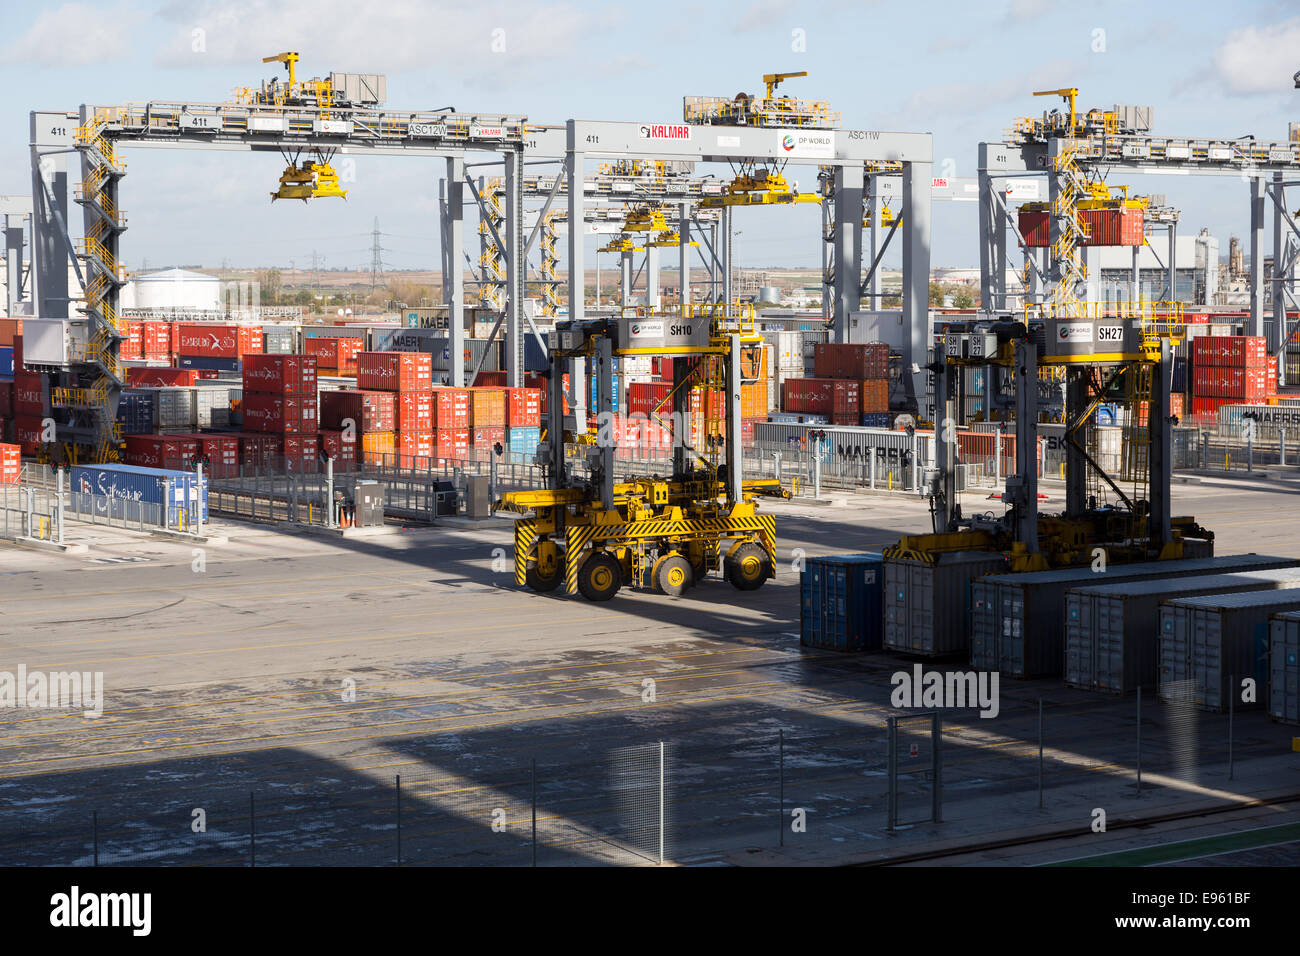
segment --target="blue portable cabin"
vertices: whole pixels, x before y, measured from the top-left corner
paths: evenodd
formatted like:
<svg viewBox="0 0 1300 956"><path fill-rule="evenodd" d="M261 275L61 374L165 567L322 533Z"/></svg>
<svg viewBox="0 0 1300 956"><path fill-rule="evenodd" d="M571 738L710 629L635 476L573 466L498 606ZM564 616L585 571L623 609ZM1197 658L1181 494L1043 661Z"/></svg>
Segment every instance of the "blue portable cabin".
<svg viewBox="0 0 1300 956"><path fill-rule="evenodd" d="M200 511L204 522L208 521L208 475L204 475L201 488L194 472L116 464L75 466L70 470L71 494L79 495L78 510L133 521L141 512L130 503L162 507L165 481L169 484L167 526L174 529L186 529L196 518L196 509Z"/></svg>

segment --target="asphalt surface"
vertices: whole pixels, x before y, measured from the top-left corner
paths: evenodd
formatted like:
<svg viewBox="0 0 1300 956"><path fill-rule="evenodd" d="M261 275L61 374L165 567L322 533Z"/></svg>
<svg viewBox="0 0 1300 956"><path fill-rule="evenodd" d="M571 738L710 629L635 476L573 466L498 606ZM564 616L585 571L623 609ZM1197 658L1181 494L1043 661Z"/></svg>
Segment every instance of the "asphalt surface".
<svg viewBox="0 0 1300 956"><path fill-rule="evenodd" d="M673 863L708 863L758 848L830 862L960 832L976 836L1013 830L1032 811L1066 817L1132 796L1133 703L1071 691L1055 681L1002 682L1000 715L989 721L967 710L944 716L944 823L885 831L890 675L912 663L886 655L843 656L799 647L798 556L878 549L905 533L929 530L927 507L917 500L856 496L838 506L774 504L783 563L776 580L749 594L713 579L676 600L625 590L604 606L515 588L507 522L477 530L413 529L389 538L338 540L228 523L229 543L196 550L186 544L95 529L87 555L52 555L0 545L0 670L103 672L104 714L92 719L68 711L0 710L0 864L88 863L293 864L396 863L416 863L503 864L559 864L656 862L660 851L660 741L664 751L663 853ZM1240 482L1178 485L1178 507L1219 532L1216 552L1299 554L1300 487ZM1203 788L1225 791L1226 719L1150 705L1144 714L1142 752L1149 807ZM1256 712L1236 715L1237 772L1254 786L1295 784L1297 764L1287 756L1293 732ZM930 737L909 726L900 741L901 821L920 820L930 812ZM1044 811L1038 811L1038 699L1046 709ZM1001 507L970 494L966 512Z"/></svg>

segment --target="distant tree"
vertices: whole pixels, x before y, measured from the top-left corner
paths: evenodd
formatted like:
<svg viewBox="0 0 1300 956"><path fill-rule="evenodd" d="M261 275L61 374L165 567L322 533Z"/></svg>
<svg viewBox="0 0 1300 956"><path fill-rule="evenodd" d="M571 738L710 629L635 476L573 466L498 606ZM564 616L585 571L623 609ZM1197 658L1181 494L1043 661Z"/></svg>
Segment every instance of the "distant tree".
<svg viewBox="0 0 1300 956"><path fill-rule="evenodd" d="M298 306L309 307L313 304L313 295L309 290L303 289L297 292L293 297L293 303Z"/></svg>
<svg viewBox="0 0 1300 956"><path fill-rule="evenodd" d="M953 294L953 304L955 308L964 309L972 308L975 304L975 299L969 289L961 288Z"/></svg>
<svg viewBox="0 0 1300 956"><path fill-rule="evenodd" d="M882 308L888 309L895 308L901 308L902 304L902 299L901 295L885 295L882 300Z"/></svg>
<svg viewBox="0 0 1300 956"><path fill-rule="evenodd" d="M281 271L275 268L255 270L255 280L258 284L260 297L263 303L271 305L278 304L283 291L283 284Z"/></svg>
<svg viewBox="0 0 1300 956"><path fill-rule="evenodd" d="M942 306L946 292L944 287L940 282L931 281L929 284L929 306Z"/></svg>

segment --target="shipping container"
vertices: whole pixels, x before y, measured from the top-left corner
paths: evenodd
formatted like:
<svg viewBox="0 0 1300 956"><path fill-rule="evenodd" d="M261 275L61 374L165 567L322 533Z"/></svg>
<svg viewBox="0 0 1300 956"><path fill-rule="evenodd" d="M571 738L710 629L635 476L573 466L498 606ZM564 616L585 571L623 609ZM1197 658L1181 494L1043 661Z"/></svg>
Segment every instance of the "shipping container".
<svg viewBox="0 0 1300 956"><path fill-rule="evenodd" d="M148 388L152 387L193 386L197 379L197 372L192 369L149 367L129 367L127 371L126 383L128 387Z"/></svg>
<svg viewBox="0 0 1300 956"><path fill-rule="evenodd" d="M288 354L296 352L297 330L293 328L284 326L263 326L263 353L268 354Z"/></svg>
<svg viewBox="0 0 1300 956"><path fill-rule="evenodd" d="M347 462L356 462L357 446L355 433L341 430L323 429L318 434L318 445L320 452L323 456Z"/></svg>
<svg viewBox="0 0 1300 956"><path fill-rule="evenodd" d="M165 502L168 510L167 525L174 529L184 529L197 509L205 522L208 518L207 503L208 482L205 476L201 484L194 472L127 465L102 465L72 466L70 473L70 492L83 497L78 503L80 511L89 511L92 507L99 513L124 518L137 514L124 504L130 502L161 505Z"/></svg>
<svg viewBox="0 0 1300 956"><path fill-rule="evenodd" d="M1193 395L1214 398L1229 398L1238 400L1255 401L1265 398L1269 392L1266 370L1235 367L1222 367L1196 364L1193 374Z"/></svg>
<svg viewBox="0 0 1300 956"><path fill-rule="evenodd" d="M353 430L360 434L371 432L393 432L397 430L396 393L376 390L349 390L320 391L320 424L323 429L336 430L347 429L349 421Z"/></svg>
<svg viewBox="0 0 1300 956"><path fill-rule="evenodd" d="M536 428L540 426L541 416L545 409L545 391L532 387L503 389L506 395L505 425L508 429L521 428Z"/></svg>
<svg viewBox="0 0 1300 956"><path fill-rule="evenodd" d="M362 461L367 464L384 465L392 466L395 462L396 448L396 432L368 432L361 436L361 453Z"/></svg>
<svg viewBox="0 0 1300 956"><path fill-rule="evenodd" d="M860 381L822 378L790 378L783 383L781 407L784 411L807 412L831 415L848 414L857 417L861 412Z"/></svg>
<svg viewBox="0 0 1300 956"><path fill-rule="evenodd" d="M1250 677L1256 681L1256 699L1251 705L1236 698L1235 708L1260 705L1267 701L1269 617L1276 612L1300 610L1300 588L1276 591L1208 596L1175 600L1162 604L1159 613L1159 695L1166 700L1190 701L1199 709L1220 712L1227 710L1229 694L1239 694L1241 681Z"/></svg>
<svg viewBox="0 0 1300 956"><path fill-rule="evenodd" d="M889 346L882 343L860 344L825 343L814 345L813 375L817 378L872 380L887 380L889 375Z"/></svg>
<svg viewBox="0 0 1300 956"><path fill-rule="evenodd" d="M1268 652L1269 658L1268 712L1273 719L1290 724L1300 724L1300 613L1284 612L1272 615L1269 626L1270 631Z"/></svg>
<svg viewBox="0 0 1300 956"><path fill-rule="evenodd" d="M1065 646L1065 683L1083 689L1122 694L1141 688L1155 688L1158 676L1156 656L1158 608L1163 600L1205 595L1272 590L1300 587L1300 568L1286 568L1191 577L1183 576L1091 586L1072 590L1066 597Z"/></svg>
<svg viewBox="0 0 1300 956"><path fill-rule="evenodd" d="M15 369L14 362L14 351L12 346L4 346L0 348L0 376L8 377L12 377Z"/></svg>
<svg viewBox="0 0 1300 956"><path fill-rule="evenodd" d="M470 430L466 428L439 428L432 433L433 439L434 455L439 459L463 460L469 456Z"/></svg>
<svg viewBox="0 0 1300 956"><path fill-rule="evenodd" d="M469 394L469 418L468 425L475 428L484 427L501 427L505 426L506 408L506 394L502 388L475 387L467 390Z"/></svg>
<svg viewBox="0 0 1300 956"><path fill-rule="evenodd" d="M132 390L128 389L121 393L118 406L117 419L124 435L152 433L157 426L156 417L156 392L151 389Z"/></svg>
<svg viewBox="0 0 1300 956"><path fill-rule="evenodd" d="M438 387L432 391L432 426L434 430L455 429L468 429L470 425L470 391L462 388Z"/></svg>
<svg viewBox="0 0 1300 956"><path fill-rule="evenodd" d="M847 652L881 649L883 620L882 605L884 575L883 556L878 553L856 554L807 558L800 579L801 609L801 642L803 646Z"/></svg>
<svg viewBox="0 0 1300 956"><path fill-rule="evenodd" d="M245 392L242 402L243 423L245 428L252 431L275 432L292 434L315 433L319 428L317 398L315 391L302 394L272 394Z"/></svg>
<svg viewBox="0 0 1300 956"><path fill-rule="evenodd" d="M507 426L506 431L507 450L513 454L520 454L530 456L534 455L540 442L540 428L536 426Z"/></svg>
<svg viewBox="0 0 1300 956"><path fill-rule="evenodd" d="M432 366L429 354L411 352L361 352L356 355L358 388L394 391L392 392L426 390L432 387Z"/></svg>
<svg viewBox="0 0 1300 956"><path fill-rule="evenodd" d="M260 469L269 467L273 461L282 455L283 447L283 436L276 433L238 433L241 465Z"/></svg>
<svg viewBox="0 0 1300 956"><path fill-rule="evenodd" d="M170 434L144 434L124 436L124 457L127 464L134 466L165 469L188 468L199 453L199 444L189 433Z"/></svg>
<svg viewBox="0 0 1300 956"><path fill-rule="evenodd" d="M174 351L181 356L236 359L240 358L239 326L231 325L178 323L174 326L175 346Z"/></svg>
<svg viewBox="0 0 1300 956"><path fill-rule="evenodd" d="M318 364L315 356L285 355L249 355L243 363L243 385L245 392L279 395L313 393L318 387Z"/></svg>
<svg viewBox="0 0 1300 956"><path fill-rule="evenodd" d="M885 562L885 605L884 646L889 649L927 657L965 656L969 654L970 644L967 628L968 593L973 580L1006 570L1006 560L1001 554L975 551L936 553L933 562L910 559L890 559Z"/></svg>
<svg viewBox="0 0 1300 956"><path fill-rule="evenodd" d="M18 484L21 477L21 448L15 444L0 443L0 485Z"/></svg>
<svg viewBox="0 0 1300 956"><path fill-rule="evenodd" d="M1261 371L1265 370L1268 353L1266 339L1261 336L1235 336L1203 335L1192 339L1192 358L1194 367L1226 367L1255 369Z"/></svg>
<svg viewBox="0 0 1300 956"><path fill-rule="evenodd" d="M1142 208L1111 209L1080 209L1077 215L1086 237L1079 244L1083 246L1140 246L1145 243L1144 232L1145 214ZM1021 210L1018 214L1018 224L1026 245L1036 248L1050 246L1050 217L1048 211L1032 210Z"/></svg>
<svg viewBox="0 0 1300 956"><path fill-rule="evenodd" d="M334 369L343 372L356 372L356 357L364 348L364 343L361 338L333 336L331 337L311 337L304 341L304 352L317 358L318 366Z"/></svg>
<svg viewBox="0 0 1300 956"><path fill-rule="evenodd" d="M434 397L432 393L427 391L395 393L396 431L412 440L417 435L428 436L433 429ZM401 438L397 440L400 447Z"/></svg>

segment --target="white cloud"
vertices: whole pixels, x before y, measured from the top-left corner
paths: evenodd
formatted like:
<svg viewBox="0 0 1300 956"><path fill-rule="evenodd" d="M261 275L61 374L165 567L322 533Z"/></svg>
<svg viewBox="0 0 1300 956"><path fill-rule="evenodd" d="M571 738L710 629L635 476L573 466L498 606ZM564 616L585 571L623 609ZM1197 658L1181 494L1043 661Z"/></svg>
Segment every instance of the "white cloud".
<svg viewBox="0 0 1300 956"><path fill-rule="evenodd" d="M118 60L131 56L130 34L139 16L132 7L120 3L111 6L68 3L54 9L41 11L27 31L3 49L3 58L22 62L53 66L79 66Z"/></svg>
<svg viewBox="0 0 1300 956"><path fill-rule="evenodd" d="M301 53L300 72L306 78L334 71L393 73L418 70L454 75L468 81L506 72L524 63L538 64L570 52L578 41L598 43L602 31L613 26L613 16L585 13L564 0L517 8L500 0L476 4L390 0L382 4L365 4L350 0L204 0L186 5L171 5L161 16L175 27L173 34L154 58L159 65L184 67L238 64L250 68L250 79L270 74L271 64L259 71L261 57L289 49Z"/></svg>
<svg viewBox="0 0 1300 956"><path fill-rule="evenodd" d="M1010 0L1006 14L1005 20L1015 22L1023 22L1036 19L1047 13L1049 9L1049 0Z"/></svg>
<svg viewBox="0 0 1300 956"><path fill-rule="evenodd" d="M1292 75L1300 65L1300 17L1279 24L1263 28L1250 27L1232 31L1214 54L1214 65L1217 78L1226 85L1228 91L1236 94L1267 93L1280 93L1293 88Z"/></svg>
<svg viewBox="0 0 1300 956"><path fill-rule="evenodd" d="M1021 100L1025 105L1024 114L1040 113L1045 103L1048 109L1059 104L1060 100L1035 99L1030 96L1034 90L1061 88L1075 83L1088 69L1086 61L1076 60L1059 62L997 81L967 82L944 84L915 91L904 106L905 114L915 116L923 123L927 117L956 115L969 116L989 107Z"/></svg>

